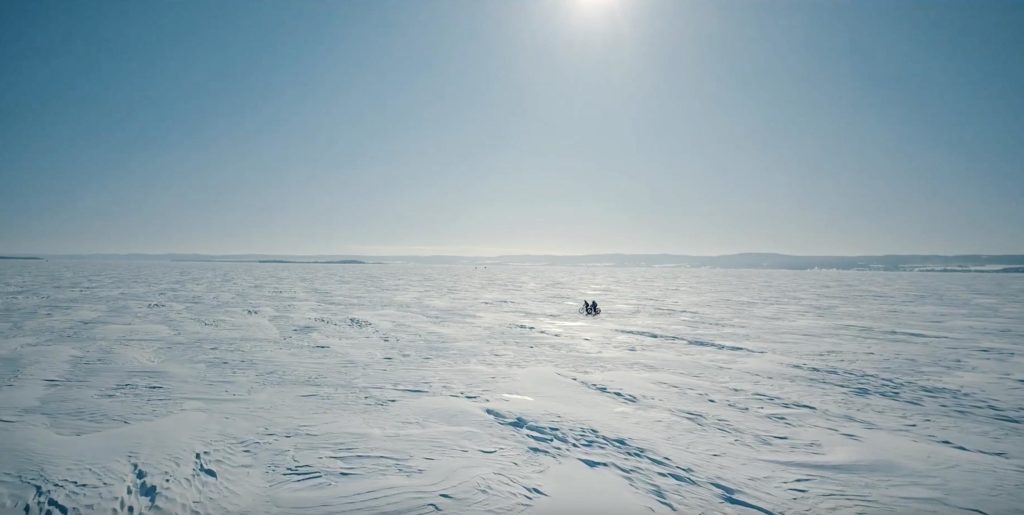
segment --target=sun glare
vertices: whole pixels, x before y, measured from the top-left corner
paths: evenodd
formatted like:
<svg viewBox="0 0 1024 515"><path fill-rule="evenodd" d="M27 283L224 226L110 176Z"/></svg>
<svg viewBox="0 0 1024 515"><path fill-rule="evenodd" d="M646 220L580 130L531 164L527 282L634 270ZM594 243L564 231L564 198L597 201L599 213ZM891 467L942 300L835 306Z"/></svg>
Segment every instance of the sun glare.
<svg viewBox="0 0 1024 515"><path fill-rule="evenodd" d="M571 8L572 17L579 21L585 22L586 26L596 22L601 22L606 19L615 16L614 12L618 10L622 0L571 0L570 4Z"/></svg>
<svg viewBox="0 0 1024 515"><path fill-rule="evenodd" d="M574 0L577 5L581 8L586 9L591 9L598 10L604 8L606 8L610 5L616 2L616 0Z"/></svg>
<svg viewBox="0 0 1024 515"><path fill-rule="evenodd" d="M618 3L618 0L573 0L574 8L581 13L589 15L596 15L606 11Z"/></svg>

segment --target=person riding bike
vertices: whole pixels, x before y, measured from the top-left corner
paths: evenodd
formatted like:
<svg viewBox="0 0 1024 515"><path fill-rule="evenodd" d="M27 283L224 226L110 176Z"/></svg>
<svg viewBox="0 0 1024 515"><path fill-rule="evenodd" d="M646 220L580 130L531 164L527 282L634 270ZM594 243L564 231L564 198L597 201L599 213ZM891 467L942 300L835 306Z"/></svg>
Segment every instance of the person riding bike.
<svg viewBox="0 0 1024 515"><path fill-rule="evenodd" d="M585 312L588 316L593 314L593 310L591 305L586 299L584 302L584 308Z"/></svg>

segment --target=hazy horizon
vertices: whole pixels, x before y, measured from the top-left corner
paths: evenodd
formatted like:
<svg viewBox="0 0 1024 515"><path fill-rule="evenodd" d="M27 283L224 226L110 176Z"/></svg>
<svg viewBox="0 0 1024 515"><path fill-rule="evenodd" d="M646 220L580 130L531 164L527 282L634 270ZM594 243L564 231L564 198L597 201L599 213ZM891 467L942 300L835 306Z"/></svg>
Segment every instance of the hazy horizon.
<svg viewBox="0 0 1024 515"><path fill-rule="evenodd" d="M512 2L385 2L229 2L119 3L7 2L0 6L0 184L0 253L162 253L338 255L465 255L639 253L714 255L761 251L800 255L1024 253L1024 145L1024 59L1024 2L822 2L740 3L591 0Z"/></svg>
<svg viewBox="0 0 1024 515"><path fill-rule="evenodd" d="M869 254L793 254L774 252L751 251L720 254L691 254L671 252L601 252L572 254L560 253L518 253L496 254L456 254L434 253L376 254L364 253L314 253L310 254L290 253L255 252L209 253L203 252L100 252L78 253L74 252L50 253L0 252L0 257L38 256L43 257L138 256L152 257L169 256L193 256L217 258L242 257L322 258L346 258L431 257L476 258L482 259L506 257L557 257L561 258L611 256L669 256L707 258L749 255L772 255L803 258L813 258L817 257L830 258L935 256L940 257L978 256L1001 257L999 256L1015 257L1024 256L1024 253L995 253L973 252L943 253L891 253Z"/></svg>

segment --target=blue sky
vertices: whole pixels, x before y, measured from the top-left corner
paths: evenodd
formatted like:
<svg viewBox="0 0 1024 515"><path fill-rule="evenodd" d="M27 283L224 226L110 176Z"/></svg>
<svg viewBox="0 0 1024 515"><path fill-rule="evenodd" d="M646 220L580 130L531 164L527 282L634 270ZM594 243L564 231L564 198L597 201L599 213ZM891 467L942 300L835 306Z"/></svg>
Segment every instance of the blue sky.
<svg viewBox="0 0 1024 515"><path fill-rule="evenodd" d="M1024 253L1024 2L761 2L689 2L662 0L472 1L384 1L339 2L2 2L0 9L0 253L127 252L445 254L660 252L699 254L766 251L806 254L930 253Z"/></svg>

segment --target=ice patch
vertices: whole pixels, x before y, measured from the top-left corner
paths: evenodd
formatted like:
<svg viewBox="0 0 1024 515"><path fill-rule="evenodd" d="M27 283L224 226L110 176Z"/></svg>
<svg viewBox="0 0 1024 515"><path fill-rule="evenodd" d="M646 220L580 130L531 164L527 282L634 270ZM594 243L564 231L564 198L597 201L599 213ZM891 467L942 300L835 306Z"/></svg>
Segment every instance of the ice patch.
<svg viewBox="0 0 1024 515"><path fill-rule="evenodd" d="M510 399L533 401L534 399L531 397L523 395L512 394L508 394L506 393L501 396Z"/></svg>

